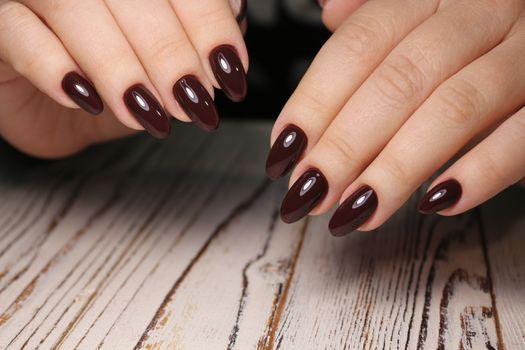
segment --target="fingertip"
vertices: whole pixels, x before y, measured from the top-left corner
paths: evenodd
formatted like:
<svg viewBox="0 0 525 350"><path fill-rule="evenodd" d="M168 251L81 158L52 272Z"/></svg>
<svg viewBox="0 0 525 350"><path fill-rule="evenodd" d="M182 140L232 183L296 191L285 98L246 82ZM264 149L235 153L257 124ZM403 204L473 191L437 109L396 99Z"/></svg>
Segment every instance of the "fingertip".
<svg viewBox="0 0 525 350"><path fill-rule="evenodd" d="M322 20L325 25L329 30L333 32L354 12L367 0L319 0L319 3L323 10L322 15Z"/></svg>

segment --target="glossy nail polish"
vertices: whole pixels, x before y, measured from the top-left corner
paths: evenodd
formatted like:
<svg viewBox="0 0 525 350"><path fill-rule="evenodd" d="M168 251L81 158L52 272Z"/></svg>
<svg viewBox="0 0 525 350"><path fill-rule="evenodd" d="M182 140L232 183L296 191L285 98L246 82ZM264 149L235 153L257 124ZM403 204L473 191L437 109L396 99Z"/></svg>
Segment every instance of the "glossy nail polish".
<svg viewBox="0 0 525 350"><path fill-rule="evenodd" d="M89 113L95 115L102 113L104 106L102 100L92 84L85 78L75 72L71 72L66 74L62 81L62 88L71 99L80 107Z"/></svg>
<svg viewBox="0 0 525 350"><path fill-rule="evenodd" d="M331 218L329 225L329 229L332 235L339 237L347 235L360 227L373 215L377 208L378 204L378 198L374 190L368 186L363 186L342 203Z"/></svg>
<svg viewBox="0 0 525 350"><path fill-rule="evenodd" d="M276 140L270 151L266 165L266 172L269 177L274 180L287 174L296 164L300 158L307 146L307 136L300 128L294 125L288 125L281 133Z"/></svg>
<svg viewBox="0 0 525 350"><path fill-rule="evenodd" d="M127 107L130 112L144 128L148 132L155 138L166 138L171 133L171 125L166 113L153 94L142 85L140 83L129 88L124 95L124 101Z"/></svg>
<svg viewBox="0 0 525 350"><path fill-rule="evenodd" d="M315 208L324 198L328 191L328 183L325 177L318 169L312 168L307 171L296 181L288 192L283 201L280 212L282 220L286 223L292 223L297 221L309 214L311 210Z"/></svg>
<svg viewBox="0 0 525 350"><path fill-rule="evenodd" d="M213 50L209 57L212 70L221 88L230 100L237 102L243 101L247 93L247 85L246 74L243 66L234 47L229 45L222 45Z"/></svg>
<svg viewBox="0 0 525 350"><path fill-rule="evenodd" d="M422 199L419 204L418 209L421 213L426 214L435 213L453 206L460 198L462 194L462 188L459 182L453 179L451 179L437 185L428 192Z"/></svg>
<svg viewBox="0 0 525 350"><path fill-rule="evenodd" d="M215 105L211 97L207 91L197 79L195 76L187 75L179 80L173 87L173 93L179 104L193 122L201 128L207 131L213 131L217 129L219 124L219 116Z"/></svg>
<svg viewBox="0 0 525 350"><path fill-rule="evenodd" d="M238 24L239 22L239 24L246 18L247 10L247 0L240 0L240 7L239 12L236 18Z"/></svg>

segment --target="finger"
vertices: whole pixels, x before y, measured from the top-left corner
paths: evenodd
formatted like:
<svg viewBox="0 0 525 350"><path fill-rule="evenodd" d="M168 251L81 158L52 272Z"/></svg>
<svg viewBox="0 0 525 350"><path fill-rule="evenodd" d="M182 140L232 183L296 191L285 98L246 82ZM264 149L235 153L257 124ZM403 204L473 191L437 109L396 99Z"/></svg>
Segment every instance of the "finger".
<svg viewBox="0 0 525 350"><path fill-rule="evenodd" d="M22 76L32 82L33 85L64 107L75 108L81 107L91 114L100 114L103 109L103 104L93 85L79 73L79 68L58 39L41 21L31 10L19 3L10 1L0 4L0 59L8 63Z"/></svg>
<svg viewBox="0 0 525 350"><path fill-rule="evenodd" d="M230 6L232 10L238 24L241 24L246 19L247 11L248 7L247 0L229 0Z"/></svg>
<svg viewBox="0 0 525 350"><path fill-rule="evenodd" d="M280 141L291 132L286 127L293 125L302 130L306 138L304 142L308 144L305 153L309 152L317 142L333 119L352 95L394 47L411 31L434 12L438 1L404 0L400 2L380 0L367 2L351 16L322 48L281 113L272 130L272 149L268 158L267 169L268 176L273 179L285 175L301 157L301 154L291 152L292 148L283 148ZM401 6L404 10L398 11Z"/></svg>
<svg viewBox="0 0 525 350"><path fill-rule="evenodd" d="M171 130L171 126L164 110L158 100L159 94L155 90L139 60L115 21L111 13L102 0L85 1L77 0L58 0L54 1L22 0L25 4L42 17L64 44L68 51L85 73L89 76L107 104L122 123L132 128L139 129L145 128L151 135L160 138L168 136ZM89 28L89 33L79 34L77 28Z"/></svg>
<svg viewBox="0 0 525 350"><path fill-rule="evenodd" d="M353 96L329 127L317 144L297 168L292 177L292 182L306 169L313 166L322 170L330 185L330 190L326 198L313 214L325 212L337 202L345 188L350 184L377 155L403 124L440 83L500 42L508 31L514 21L511 15L506 22L495 18L489 6L475 12L468 10L471 5L459 2L443 8L407 36L388 56Z"/></svg>
<svg viewBox="0 0 525 350"><path fill-rule="evenodd" d="M351 198L342 204L339 217L342 221L335 225L339 219L334 219L335 232L342 232L352 217L352 211L348 205L354 198L353 194L363 183L374 189L380 204L375 213L360 229L367 230L378 227L395 211L399 208L418 187L476 135L495 124L522 104L525 99L525 71L520 62L520 58L525 49L522 39L517 36L507 40L490 52L466 67L439 87L403 126L379 155L358 179L345 192L343 198ZM357 226L353 224L348 227Z"/></svg>
<svg viewBox="0 0 525 350"><path fill-rule="evenodd" d="M105 0L119 25L141 62L154 86L161 96L162 101L168 112L183 121L193 120L198 126L208 131L217 129L219 122L219 117L212 96L213 88L201 64L200 59L192 45L170 4L165 0L155 0L145 1L141 0L127 1L124 8L121 0ZM137 14L141 14L141 20L137 24Z"/></svg>
<svg viewBox="0 0 525 350"><path fill-rule="evenodd" d="M454 164L430 186L431 190L422 198L418 207L421 212L427 214L438 212L443 215L456 215L466 211L484 202L511 185L520 181L525 173L525 108L507 120L489 136L473 149Z"/></svg>
<svg viewBox="0 0 525 350"><path fill-rule="evenodd" d="M216 87L220 87L231 100L237 102L241 101L246 97L247 87L246 72L248 68L248 56L244 41L243 36L230 7L228 0L213 0L183 1L171 0L172 5L186 32L199 55L210 80Z"/></svg>
<svg viewBox="0 0 525 350"><path fill-rule="evenodd" d="M322 15L322 19L324 23L329 30L334 31L358 8L363 4L364 4L366 0L318 0L319 5L323 10Z"/></svg>
<svg viewBox="0 0 525 350"><path fill-rule="evenodd" d="M21 151L34 157L52 159L62 158L76 153L92 144L130 135L134 131L122 125L111 112L108 108L96 118L87 118L84 112L80 110L63 108L45 94L31 94L29 99L25 100L24 104L11 111L0 109L0 136ZM15 82L9 82L11 88L18 91L35 91L31 83L24 79L19 79ZM2 93L1 98L6 94Z"/></svg>

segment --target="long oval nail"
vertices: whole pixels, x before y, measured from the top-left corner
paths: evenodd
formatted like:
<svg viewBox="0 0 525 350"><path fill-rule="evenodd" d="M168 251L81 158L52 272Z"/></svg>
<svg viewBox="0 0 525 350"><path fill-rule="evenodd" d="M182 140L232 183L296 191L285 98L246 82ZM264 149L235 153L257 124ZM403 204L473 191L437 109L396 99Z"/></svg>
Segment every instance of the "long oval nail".
<svg viewBox="0 0 525 350"><path fill-rule="evenodd" d="M101 113L104 109L103 103L99 95L91 82L76 72L70 72L65 75L62 81L62 88L71 99L80 107L90 114L97 115Z"/></svg>
<svg viewBox="0 0 525 350"><path fill-rule="evenodd" d="M203 85L199 82L195 76L187 75L179 80L173 87L173 93L179 104L181 106L192 121L201 128L207 131L213 131L217 129L219 124L219 116L215 105L211 97Z"/></svg>
<svg viewBox="0 0 525 350"><path fill-rule="evenodd" d="M462 193L462 188L460 183L454 179L450 179L439 184L432 188L421 200L418 207L419 211L424 214L430 214L438 212L448 208L457 203L461 197Z"/></svg>
<svg viewBox="0 0 525 350"><path fill-rule="evenodd" d="M243 66L234 47L230 45L223 45L215 48L211 53L209 58L212 70L221 88L229 99L235 102L240 102L246 97L247 91L247 85L246 74Z"/></svg>
<svg viewBox="0 0 525 350"><path fill-rule="evenodd" d="M323 200L328 191L328 183L324 175L317 168L313 168L306 171L293 185L288 192L283 201L280 212L282 220L287 223L292 223L297 221L309 214L311 210L315 208L319 202Z"/></svg>
<svg viewBox="0 0 525 350"><path fill-rule="evenodd" d="M294 125L288 125L281 133L276 140L270 151L266 164L266 172L269 177L274 180L287 174L296 164L300 158L307 146L307 136L300 128Z"/></svg>
<svg viewBox="0 0 525 350"><path fill-rule="evenodd" d="M127 90L124 95L124 101L127 107L130 112L144 128L147 131L153 136L157 138L166 138L171 133L171 125L168 116L155 97L147 88L140 84L136 84Z"/></svg>
<svg viewBox="0 0 525 350"><path fill-rule="evenodd" d="M373 215L377 208L378 204L378 197L374 190L369 186L363 186L343 202L336 211L329 222L329 229L332 234L333 235L338 237L347 235L359 228L361 226Z"/></svg>

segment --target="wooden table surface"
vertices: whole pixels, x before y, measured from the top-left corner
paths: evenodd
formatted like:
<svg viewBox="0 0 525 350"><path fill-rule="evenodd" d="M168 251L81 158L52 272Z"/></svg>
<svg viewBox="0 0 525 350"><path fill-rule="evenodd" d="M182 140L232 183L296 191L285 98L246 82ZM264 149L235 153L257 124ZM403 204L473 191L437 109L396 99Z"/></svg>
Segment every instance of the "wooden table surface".
<svg viewBox="0 0 525 350"><path fill-rule="evenodd" d="M70 160L54 162L34 161L2 147L0 154L0 349L22 349L241 349L525 349L525 190L513 187L484 206L458 217L420 216L413 210L421 189L383 228L371 233L357 233L345 238L332 238L327 231L328 215L285 226L278 218L278 210L287 182L269 183L263 171L268 145L269 123L225 124L219 132L208 136L191 126L180 126L165 143L139 137L94 148Z"/></svg>

